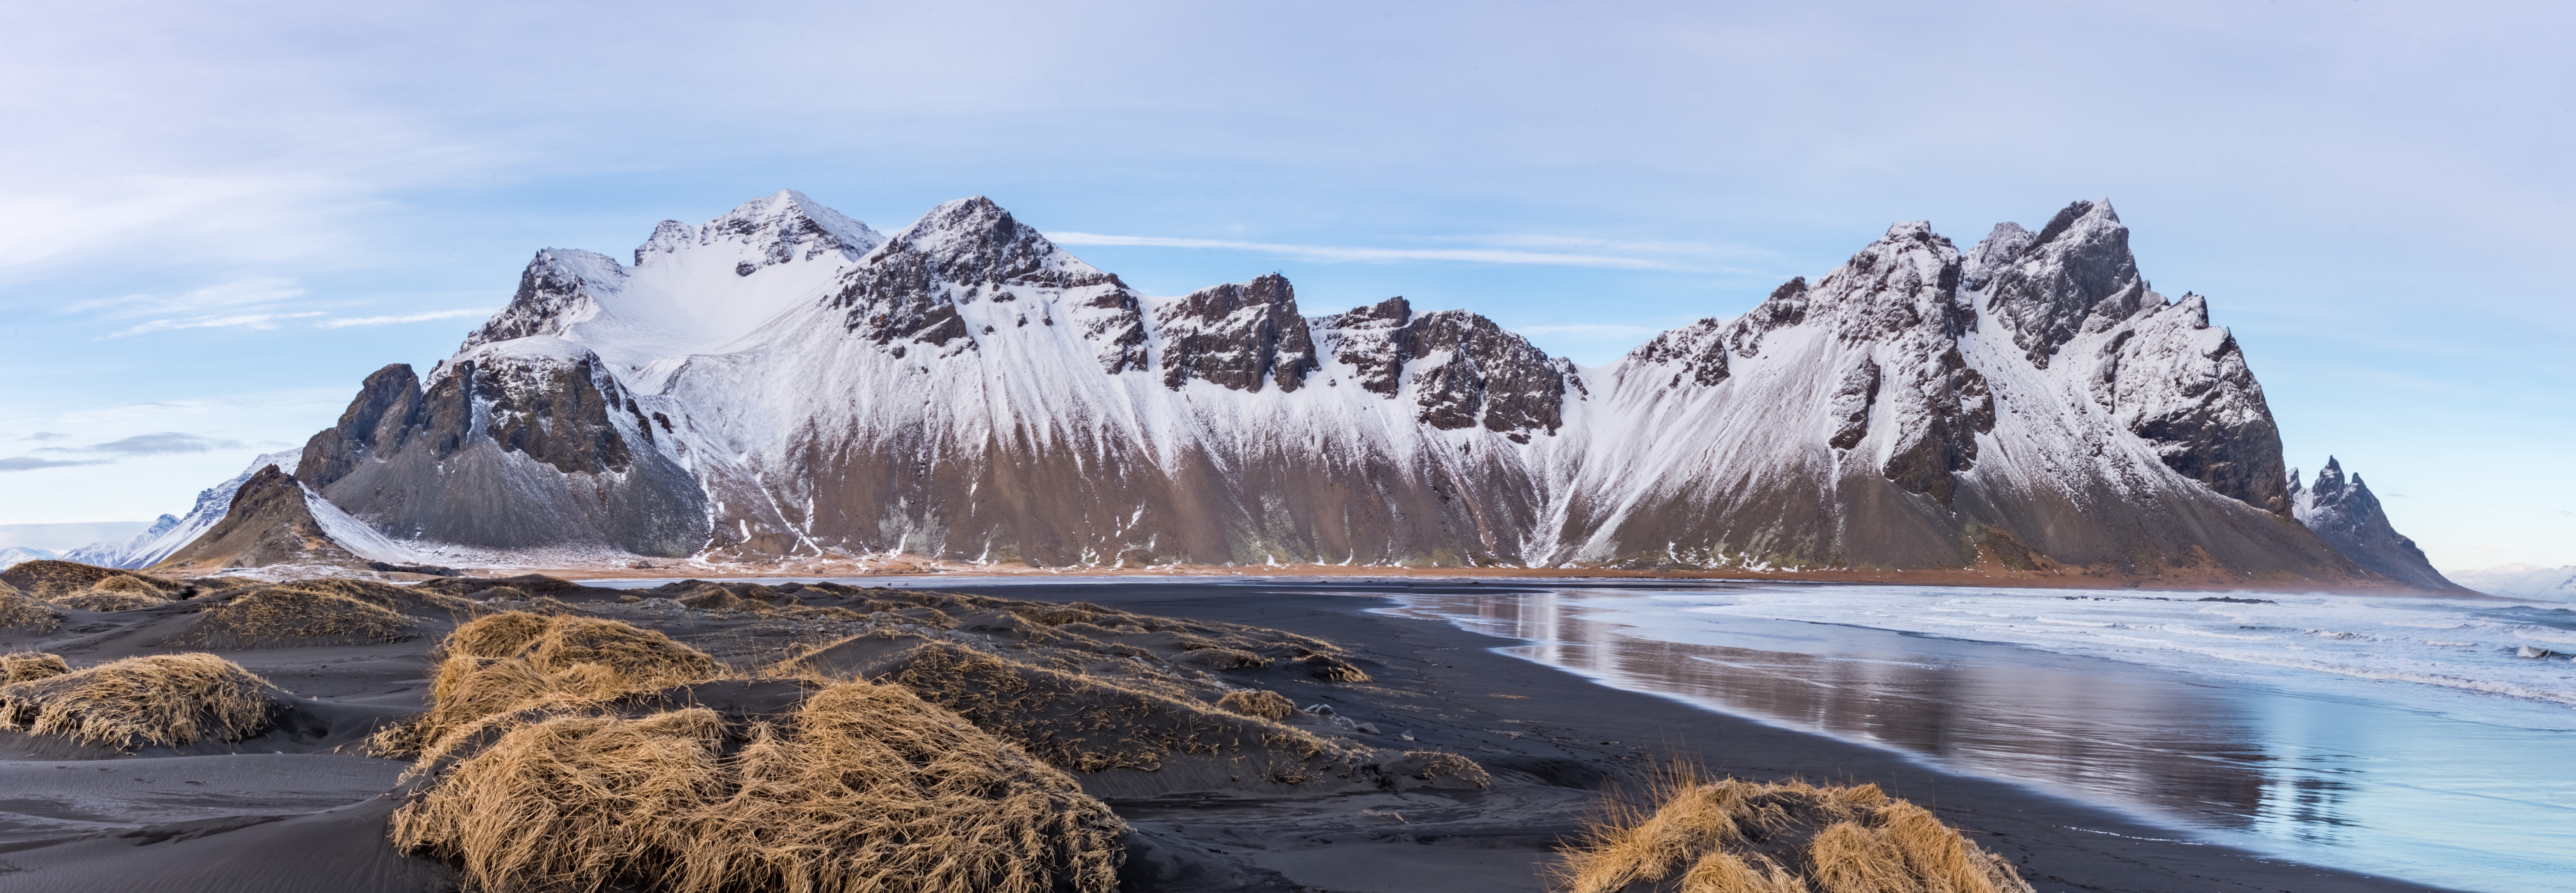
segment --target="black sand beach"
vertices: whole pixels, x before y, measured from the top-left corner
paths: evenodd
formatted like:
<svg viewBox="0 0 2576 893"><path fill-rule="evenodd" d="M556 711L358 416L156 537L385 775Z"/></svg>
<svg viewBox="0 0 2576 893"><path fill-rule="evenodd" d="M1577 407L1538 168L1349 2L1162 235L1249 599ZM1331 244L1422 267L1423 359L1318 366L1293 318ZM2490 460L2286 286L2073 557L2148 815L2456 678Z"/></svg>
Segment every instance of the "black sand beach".
<svg viewBox="0 0 2576 893"><path fill-rule="evenodd" d="M1614 688L1490 650L1506 641L1423 620L1368 613L1387 602L1354 594L1470 585L1427 581L1262 581L974 585L919 578L894 582L904 588L1058 602L1082 601L1137 613L1270 627L1339 643L1375 681L1357 685L1271 679L1301 705L1320 701L1379 730L1363 744L1464 753L1494 774L1491 790L1421 789L1264 798L1229 792L1136 798L1096 789L1131 826L1123 890L1503 891L1544 889L1543 863L1600 803L1605 788L1676 757L1746 778L1874 783L1928 807L2013 863L2041 890L2162 891L2388 891L2426 888L2175 839L2175 833L2109 812L1996 782L1941 773L1888 752L1781 729ZM365 736L426 705L429 653L455 620L422 611L423 635L387 645L214 650L296 694L287 718L261 736L234 744L115 751L0 731L0 890L354 891L450 889L456 880L447 865L397 853L385 840L406 763L353 755ZM84 667L120 657L177 650L150 644L184 631L197 615L184 602L141 610L69 613L61 629L40 637L8 634L0 650L39 646ZM731 662L784 649L731 617L689 610L653 626ZM575 606L615 604L615 591L571 587L555 594Z"/></svg>

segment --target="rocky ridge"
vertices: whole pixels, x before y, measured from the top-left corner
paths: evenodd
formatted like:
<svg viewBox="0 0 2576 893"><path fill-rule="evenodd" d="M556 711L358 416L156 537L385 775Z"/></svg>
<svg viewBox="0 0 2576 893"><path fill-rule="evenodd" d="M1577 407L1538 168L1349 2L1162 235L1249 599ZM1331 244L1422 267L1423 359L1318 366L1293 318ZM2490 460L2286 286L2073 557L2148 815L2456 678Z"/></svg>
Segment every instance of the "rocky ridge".
<svg viewBox="0 0 2576 893"><path fill-rule="evenodd" d="M1311 316L1277 274L1166 298L1141 295L981 197L946 203L890 237L783 192L700 227L665 222L626 267L603 255L548 249L532 261L516 298L423 381L399 365L371 375L343 418L307 445L308 481L333 503L397 539L503 548L593 546L604 556L921 554L950 559L1104 566L1173 562L1666 567L1951 568L2332 582L2387 581L2297 523L2269 408L2236 343L2195 294L2169 300L2147 286L2108 202L2075 202L2035 233L2004 223L1966 253L1922 222L1902 223L1822 278L1790 280L1747 314L1676 328L1605 367L1582 369L1467 311L1417 312L1402 298ZM729 324L691 327L711 307L734 308Z"/></svg>
<svg viewBox="0 0 2576 893"><path fill-rule="evenodd" d="M2434 568L2415 542L2394 530L2381 504L2359 475L2346 476L2337 459L2331 457L2309 486L2301 486L2296 469L2287 472L2286 491L2296 517L2319 537L2366 569L2423 589L2438 591L2467 591Z"/></svg>

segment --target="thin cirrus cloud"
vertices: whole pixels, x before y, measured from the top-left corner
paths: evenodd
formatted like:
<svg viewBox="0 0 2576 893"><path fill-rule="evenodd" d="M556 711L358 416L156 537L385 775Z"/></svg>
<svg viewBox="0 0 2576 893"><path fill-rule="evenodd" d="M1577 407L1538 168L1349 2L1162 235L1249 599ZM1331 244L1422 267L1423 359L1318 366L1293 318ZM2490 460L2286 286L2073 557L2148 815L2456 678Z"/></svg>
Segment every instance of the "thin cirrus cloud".
<svg viewBox="0 0 2576 893"><path fill-rule="evenodd" d="M1227 250L1277 255L1318 262L1364 262L1443 261L1476 263L1563 266L1633 270L1683 270L1689 268L1665 261L1609 255L1503 249L1383 248L1305 245L1171 237L1114 235L1073 232L1047 233L1050 240L1063 245L1156 247Z"/></svg>
<svg viewBox="0 0 2576 893"><path fill-rule="evenodd" d="M120 456L136 456L210 452L216 450L241 449L245 444L234 440L211 438L179 432L161 432L133 436L83 447L54 447L40 448L39 452L102 453Z"/></svg>
<svg viewBox="0 0 2576 893"><path fill-rule="evenodd" d="M463 308L403 315L346 318L327 320L317 324L317 328L330 329L358 326L368 326L411 323L465 317L485 316L495 312L492 308Z"/></svg>
<svg viewBox="0 0 2576 893"><path fill-rule="evenodd" d="M275 329L279 321L327 315L319 310L306 312L242 314L216 317L203 317L192 319L156 319L103 336L99 340L120 338L156 332L191 329L224 328Z"/></svg>

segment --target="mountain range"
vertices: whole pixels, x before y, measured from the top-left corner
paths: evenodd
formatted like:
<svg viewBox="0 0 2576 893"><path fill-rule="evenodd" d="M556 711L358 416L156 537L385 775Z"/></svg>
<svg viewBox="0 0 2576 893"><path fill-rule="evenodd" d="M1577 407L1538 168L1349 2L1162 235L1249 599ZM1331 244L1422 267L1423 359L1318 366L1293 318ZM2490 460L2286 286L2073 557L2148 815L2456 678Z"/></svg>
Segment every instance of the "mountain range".
<svg viewBox="0 0 2576 893"><path fill-rule="evenodd" d="M2169 299L2144 279L2108 201L2075 201L2034 230L2004 222L1965 251L1921 221L1898 223L1831 272L1787 281L1746 314L1668 330L1606 366L1578 367L1473 312L1419 310L1399 296L1311 316L1282 275L1153 297L1069 254L987 198L953 200L889 236L786 190L697 226L665 220L627 261L573 248L538 251L510 303L425 374L397 363L368 376L344 414L278 469L328 514L344 513L408 559L482 561L541 554L554 563L906 556L1044 566L1288 565L1898 571L1978 569L2004 575L2453 589L2337 463L2304 488L2285 464L2275 420L2237 343L2195 293Z"/></svg>

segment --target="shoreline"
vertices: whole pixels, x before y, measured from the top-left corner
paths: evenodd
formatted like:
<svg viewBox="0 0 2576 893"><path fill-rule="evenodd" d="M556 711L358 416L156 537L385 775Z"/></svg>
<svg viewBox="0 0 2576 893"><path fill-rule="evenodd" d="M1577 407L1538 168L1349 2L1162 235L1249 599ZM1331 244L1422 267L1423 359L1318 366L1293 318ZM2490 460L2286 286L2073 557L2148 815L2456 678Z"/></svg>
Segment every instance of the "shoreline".
<svg viewBox="0 0 2576 893"><path fill-rule="evenodd" d="M2156 576L1973 569L1780 571L1583 568L1452 567L1419 568L1330 565L1167 565L1144 568L1040 568L1018 565L922 561L793 560L761 565L676 561L662 565L618 567L597 566L477 568L466 572L471 576L512 576L531 573L579 580L803 578L893 580L981 577L1044 579L1132 578L1137 579L1221 578L1334 581L1367 578L1431 581L1449 580L1561 582L1582 580L1950 586L2217 593L2324 594L2509 601L2480 593L2431 591L2390 583L2344 583L2329 585L2306 579L2276 580L2237 579L2215 574L2196 576Z"/></svg>
<svg viewBox="0 0 2576 893"><path fill-rule="evenodd" d="M2129 811L2086 803L2010 781L1943 769L1892 748L1777 725L1656 694L1624 689L1505 651L1525 642L1466 630L1446 621L1381 611L1400 604L1380 594L1189 583L1103 592L1090 580L1056 590L1017 581L993 586L992 594L1049 601L1085 601L1125 610L1259 625L1326 638L1359 652L1386 687L1427 693L1432 713L1466 718L1453 729L1411 730L1505 772L1537 777L1548 803L1516 802L1501 815L1403 831L1336 826L1301 803L1117 804L1122 814L1150 831L1233 852L1248 838L1262 842L1249 866L1283 870L1297 885L1340 890L1407 889L1353 884L1348 876L1395 870L1388 860L1480 874L1489 889L1537 889L1537 873L1557 841L1574 835L1601 804L1605 789L1634 784L1655 766L1674 758L1739 777L1879 784L1892 795L1914 800L2013 862L2034 885L2046 891L2386 891L2439 889L2426 885L2291 861L2214 842ZM1348 699L1344 712L1413 724L1427 708L1414 696ZM1526 864L1531 872L1500 879L1478 861ZM974 584L939 587L928 577L920 587L976 592Z"/></svg>

